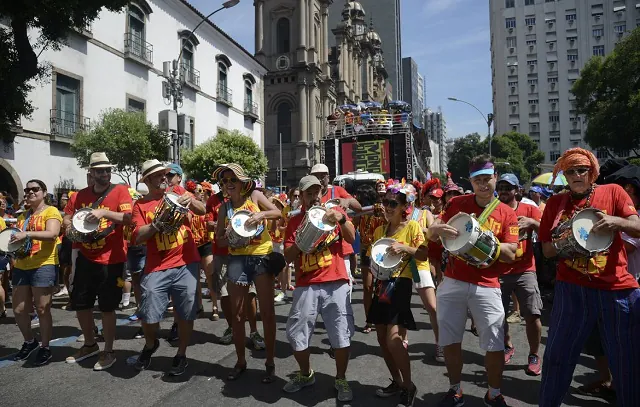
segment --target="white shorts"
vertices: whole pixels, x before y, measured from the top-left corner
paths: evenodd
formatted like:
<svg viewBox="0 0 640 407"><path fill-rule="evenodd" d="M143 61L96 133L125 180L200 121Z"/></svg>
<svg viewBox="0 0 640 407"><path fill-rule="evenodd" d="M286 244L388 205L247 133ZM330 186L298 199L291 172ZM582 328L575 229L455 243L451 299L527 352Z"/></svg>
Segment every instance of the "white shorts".
<svg viewBox="0 0 640 407"><path fill-rule="evenodd" d="M503 325L505 317L500 288L484 287L451 278L445 277L443 282L439 286L437 292L437 316L439 331L439 345L444 346L462 342L467 319L467 310L469 310L475 322L479 335L479 345L484 351L495 352L504 351L504 329Z"/></svg>
<svg viewBox="0 0 640 407"><path fill-rule="evenodd" d="M435 285L430 270L418 270L420 281L418 282L414 282L414 285L416 289L430 288L434 288L435 290Z"/></svg>

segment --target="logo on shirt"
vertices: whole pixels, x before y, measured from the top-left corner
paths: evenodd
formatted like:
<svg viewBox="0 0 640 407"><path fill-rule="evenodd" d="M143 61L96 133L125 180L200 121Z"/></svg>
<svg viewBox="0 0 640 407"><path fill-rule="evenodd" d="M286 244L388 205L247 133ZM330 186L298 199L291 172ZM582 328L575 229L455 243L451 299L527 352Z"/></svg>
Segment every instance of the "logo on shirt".
<svg viewBox="0 0 640 407"><path fill-rule="evenodd" d="M509 233L514 236L517 236L519 233L519 227L517 226L510 226L509 229Z"/></svg>

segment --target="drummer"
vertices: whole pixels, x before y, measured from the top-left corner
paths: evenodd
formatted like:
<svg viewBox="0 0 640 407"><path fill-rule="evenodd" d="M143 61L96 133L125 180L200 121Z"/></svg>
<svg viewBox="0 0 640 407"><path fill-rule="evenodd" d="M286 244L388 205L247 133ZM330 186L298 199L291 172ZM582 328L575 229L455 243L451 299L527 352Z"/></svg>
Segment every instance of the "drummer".
<svg viewBox="0 0 640 407"><path fill-rule="evenodd" d="M549 325L549 335L545 352L539 400L541 406L560 406L571 383L574 369L589 335L594 327L598 326L611 371L618 404L626 406L637 405L640 400L640 375L637 368L640 364L640 352L637 348L638 328L640 324L640 292L637 281L627 270L627 254L623 247L621 232L633 237L640 237L640 219L631 199L621 186L615 184L595 185L599 172L598 159L590 152L580 148L566 150L554 166L554 177L561 170L568 181L569 193L555 195L548 200L540 225L539 236L545 257L557 256L552 234L559 224L569 221L580 210L591 207L603 211L598 213L600 219L592 228L590 233L602 234L613 233L613 242L609 248L594 257L581 257L558 260L554 302Z"/></svg>
<svg viewBox="0 0 640 407"><path fill-rule="evenodd" d="M146 244L147 250L144 271L140 284L142 291L142 301L140 312L144 334L145 344L135 364L135 369L141 371L149 368L152 356L158 349L157 331L169 301L169 294L174 301L174 309L177 316L179 340L176 355L168 372L169 376L178 376L184 373L188 364L186 357L186 350L190 341L193 325L199 308L196 293L197 282L199 278L199 257L194 237L189 225L189 219L185 215L183 223L177 231L170 233L161 233L161 227L154 218L157 208L163 201L168 186L167 173L172 170L156 160L148 160L143 163L141 181L147 185L149 192L146 196L136 202L133 211L133 220L135 227L131 238L135 245ZM187 207L196 215L205 214L205 206L179 185L173 185L172 193L179 195L178 203Z"/></svg>
<svg viewBox="0 0 640 407"><path fill-rule="evenodd" d="M56 251L56 245L62 221L58 208L45 204L45 197L48 189L41 180L29 180L26 185L24 192L30 209L18 217L16 226L20 231L12 234L11 243L25 242L30 243L29 251L16 259L12 273L13 295L13 307L16 322L24 338L24 342L19 352L13 357L14 361L26 360L34 351L38 350L33 366L41 366L47 364L52 357L49 345L52 335L53 322L51 312L51 308L53 289L57 282L58 257ZM41 345L32 334L30 313L35 306L40 322Z"/></svg>
<svg viewBox="0 0 640 407"><path fill-rule="evenodd" d="M479 335L480 347L486 351L485 360L488 378L489 389L484 398L485 406L507 406L500 389L504 364L504 309L502 304L498 277L505 267L499 263L488 268L478 268L460 259L450 255L443 282L438 286L437 301L440 346L444 346L444 353L450 385L450 389L440 402L441 406L461 405L464 401L461 384L463 362L461 344L465 328L468 308L474 318ZM429 229L433 235L429 238L434 241L439 237L446 239L455 239L460 233L447 223L455 214L464 213L478 217L485 211L490 212L483 228L492 232L499 242L500 250L499 260L506 262L514 262L518 240L518 223L516 213L505 204L494 200L494 193L497 179L493 159L485 154L471 160L469 177L474 193L450 199L446 205L442 215Z"/></svg>
<svg viewBox="0 0 640 407"><path fill-rule="evenodd" d="M377 280L373 300L367 316L367 322L374 324L384 359L392 377L392 383L385 388L379 388L376 392L377 396L385 398L400 394L400 406L412 406L416 395L417 389L411 378L410 362L408 352L403 343L402 330L417 330L411 310L411 296L414 277L420 270L424 270L419 276L421 286L434 288L427 260L427 248L424 244L425 240L421 225L410 217L413 210L412 204L417 198L415 190L411 184L398 183L388 187L386 196L382 202L384 209L385 225L378 226L374 233L373 242L383 238L389 238L395 241L388 249L389 253L403 256L403 260L387 281ZM367 254L371 257L371 246Z"/></svg>

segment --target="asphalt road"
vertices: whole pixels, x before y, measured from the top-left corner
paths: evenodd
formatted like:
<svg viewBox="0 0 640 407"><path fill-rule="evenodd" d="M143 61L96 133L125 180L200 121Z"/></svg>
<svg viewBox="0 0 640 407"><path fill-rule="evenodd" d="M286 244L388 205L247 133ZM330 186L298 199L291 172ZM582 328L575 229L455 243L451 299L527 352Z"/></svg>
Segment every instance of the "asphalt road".
<svg viewBox="0 0 640 407"><path fill-rule="evenodd" d="M63 361L82 345L75 340L80 333L74 312L60 310L66 299L55 300L53 312L55 340L52 344L53 359L48 366L32 367L29 362L11 362L8 357L17 352L23 342L11 310L0 322L0 404L7 406L45 405L50 407L103 405L110 406L174 406L179 405L236 406L262 406L274 404L281 406L339 406L333 386L335 363L327 354L329 345L322 323L318 323L312 351L312 366L316 372L316 385L293 395L281 391L287 377L298 369L284 332L289 307L288 303L277 305L277 329L276 372L279 379L271 385L261 384L260 378L264 370L264 352L249 350L248 355L249 370L237 382L226 382L226 376L236 360L233 346L218 345L217 341L226 327L224 320L209 322L211 303L205 299L206 318L197 320L191 346L188 350L189 366L186 374L177 378L165 376L164 372L170 367L175 351L169 343L162 341L148 371L138 372L126 364L126 359L136 354L143 347L144 339L132 339L138 328L138 324L127 324L127 314L119 313L116 345L117 364L105 372L92 372L95 357L73 366ZM417 406L434 406L449 386L445 367L433 360L435 348L428 316L418 297L413 295L413 311L420 330L409 334L409 349L414 380L418 388ZM375 389L389 384L389 375L379 352L375 333L367 334L358 331L353 338L351 357L347 377L355 394L351 406L396 406L398 399L381 400L375 396ZM510 326L517 352L512 363L506 366L502 390L510 406L536 406L540 377L528 377L524 372L528 349L523 324ZM483 356L476 337L467 331L464 340L463 389L467 406L480 406L487 387ZM576 370L572 387L576 387L595 378L593 358L583 355ZM606 405L606 402L570 393L565 400L566 405L585 407ZM361 289L357 286L353 296L356 324L362 326L364 319ZM168 331L172 320L166 319L161 325L164 336ZM546 338L546 325L543 334L543 349Z"/></svg>

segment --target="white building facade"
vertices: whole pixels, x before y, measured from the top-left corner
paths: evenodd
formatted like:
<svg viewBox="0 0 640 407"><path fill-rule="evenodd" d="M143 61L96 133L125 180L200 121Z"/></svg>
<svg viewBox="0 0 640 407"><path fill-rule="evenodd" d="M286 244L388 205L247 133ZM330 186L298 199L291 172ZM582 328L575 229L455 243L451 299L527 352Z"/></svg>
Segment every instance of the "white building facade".
<svg viewBox="0 0 640 407"><path fill-rule="evenodd" d="M431 167L434 172L446 172L447 168L447 151L446 147L447 139L447 134L446 123L441 109L434 111L428 108L424 112L424 119L426 135L430 141L430 146L432 141L437 145L437 149L432 149ZM437 166L440 170L438 171L433 170ZM438 160L436 165L433 160Z"/></svg>
<svg viewBox="0 0 640 407"><path fill-rule="evenodd" d="M490 0L490 15L493 101L495 117L494 125L497 134L515 131L527 134L536 142L545 154L545 163L554 163L565 150L574 147L590 148L584 140L586 125L583 117L578 116L575 109L574 98L570 90L585 64L593 56L603 56L610 53L627 32L640 25L640 1L633 0ZM607 152L595 152L599 159L607 158Z"/></svg>
<svg viewBox="0 0 640 407"><path fill-rule="evenodd" d="M61 51L45 50L40 57L40 62L51 64L52 74L50 83L38 84L29 96L36 109L30 120L23 118L14 141L0 149L0 187L20 192L27 180L34 178L44 180L52 193L57 186L64 185L79 188L86 186L86 171L79 167L69 148L77 131L88 127L106 109L117 108L146 112L147 120L157 124L159 111L173 109L168 100L163 98L163 62L177 59L182 47L179 71L183 79L183 104L177 108L185 123L183 149L189 149L215 136L218 129L237 130L250 136L260 147L264 148L263 119L263 77L267 69L235 41L209 21L202 24L192 36L191 30L205 17L185 0L134 0L122 13L102 12L92 25L71 35Z"/></svg>

